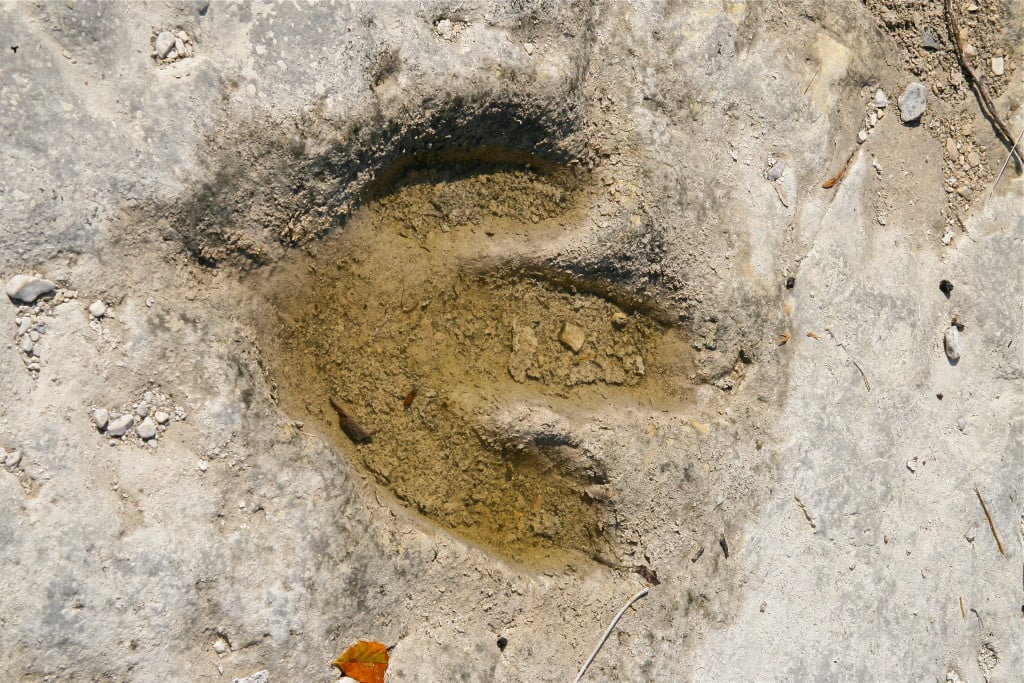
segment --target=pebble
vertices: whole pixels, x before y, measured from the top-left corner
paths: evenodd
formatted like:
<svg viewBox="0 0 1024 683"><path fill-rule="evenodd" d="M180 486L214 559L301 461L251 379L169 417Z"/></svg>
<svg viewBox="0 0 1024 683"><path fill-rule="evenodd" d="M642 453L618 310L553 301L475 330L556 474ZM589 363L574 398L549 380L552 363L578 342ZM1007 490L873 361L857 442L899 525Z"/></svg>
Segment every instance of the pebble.
<svg viewBox="0 0 1024 683"><path fill-rule="evenodd" d="M584 329L572 323L564 322L559 335L559 341L564 345L575 353L578 353L582 348L586 340L586 335Z"/></svg>
<svg viewBox="0 0 1024 683"><path fill-rule="evenodd" d="M936 34L931 28L927 28L922 32L921 43L924 48L937 51L944 49L944 47L941 41Z"/></svg>
<svg viewBox="0 0 1024 683"><path fill-rule="evenodd" d="M40 340L41 336L39 332L35 330L31 330L28 336L33 342L37 342Z"/></svg>
<svg viewBox="0 0 1024 683"><path fill-rule="evenodd" d="M785 164L783 160L777 160L772 166L767 173L767 179L773 182L779 179L783 175L785 168Z"/></svg>
<svg viewBox="0 0 1024 683"><path fill-rule="evenodd" d="M966 428L967 424L966 419L962 417L958 419L956 424L958 431L964 432Z"/></svg>
<svg viewBox="0 0 1024 683"><path fill-rule="evenodd" d="M979 166L981 162L980 155L976 151L972 150L967 154L967 160L970 166L975 167Z"/></svg>
<svg viewBox="0 0 1024 683"><path fill-rule="evenodd" d="M92 415L93 421L97 428L102 431L107 427L110 419L109 410L102 408L98 408L94 410Z"/></svg>
<svg viewBox="0 0 1024 683"><path fill-rule="evenodd" d="M158 424L164 425L168 424L170 420L170 416L167 412L160 410L155 412L153 417Z"/></svg>
<svg viewBox="0 0 1024 683"><path fill-rule="evenodd" d="M617 311L612 315L611 322L614 328L620 330L624 329L627 326L629 318L626 314L620 311Z"/></svg>
<svg viewBox="0 0 1024 683"><path fill-rule="evenodd" d="M41 297L52 294L56 287L53 282L34 276L20 274L12 277L6 285L6 294L15 303L31 304Z"/></svg>
<svg viewBox="0 0 1024 683"><path fill-rule="evenodd" d="M991 63L991 69L994 75L998 76L1002 76L1005 72L1005 64L1004 57L1001 56L992 58Z"/></svg>
<svg viewBox="0 0 1024 683"><path fill-rule="evenodd" d="M867 131L862 129L858 133L858 143L864 143L868 139L868 135Z"/></svg>
<svg viewBox="0 0 1024 683"><path fill-rule="evenodd" d="M141 439L145 440L153 439L157 434L157 430L156 425L151 418L147 418L137 425L136 432Z"/></svg>
<svg viewBox="0 0 1024 683"><path fill-rule="evenodd" d="M162 31L156 37L154 45L154 52L157 57L161 59L165 58L175 46L175 37L170 31Z"/></svg>
<svg viewBox="0 0 1024 683"><path fill-rule="evenodd" d="M906 468L912 473L916 472L918 462L918 458L916 456L906 462Z"/></svg>
<svg viewBox="0 0 1024 683"><path fill-rule="evenodd" d="M880 89L877 89L873 99L873 104L876 108L880 109L884 109L888 104L888 99L884 91Z"/></svg>
<svg viewBox="0 0 1024 683"><path fill-rule="evenodd" d="M956 140L951 137L948 137L945 144L946 151L947 155L954 159L956 159L958 155L958 152Z"/></svg>
<svg viewBox="0 0 1024 683"><path fill-rule="evenodd" d="M150 408L146 403L141 403L137 405L135 411L138 416L144 418L149 416L150 412Z"/></svg>
<svg viewBox="0 0 1024 683"><path fill-rule="evenodd" d="M534 52L535 46L531 43L525 43L523 47L527 54L532 56L533 52Z"/></svg>
<svg viewBox="0 0 1024 683"><path fill-rule="evenodd" d="M963 353L963 343L959 328L953 324L946 331L944 337L944 349L946 354L950 361L956 361L960 359Z"/></svg>
<svg viewBox="0 0 1024 683"><path fill-rule="evenodd" d="M26 335L22 339L20 345L21 351L27 354L32 354L34 347L34 342L31 337Z"/></svg>
<svg viewBox="0 0 1024 683"><path fill-rule="evenodd" d="M107 311L107 307L101 299L91 303L88 309L91 317L98 319L103 317Z"/></svg>
<svg viewBox="0 0 1024 683"><path fill-rule="evenodd" d="M921 83L915 82L908 85L898 102L901 114L902 121L906 123L918 120L926 110L927 104L927 88Z"/></svg>
<svg viewBox="0 0 1024 683"><path fill-rule="evenodd" d="M207 472L209 464L206 460L199 460L197 465L197 469L202 472Z"/></svg>
<svg viewBox="0 0 1024 683"><path fill-rule="evenodd" d="M123 437L127 432L135 423L135 416L131 414L126 414L116 418L108 423L106 432L109 436L116 437Z"/></svg>
<svg viewBox="0 0 1024 683"><path fill-rule="evenodd" d="M229 646L226 640L222 638L218 638L213 644L213 649L219 654L226 654L229 650Z"/></svg>
<svg viewBox="0 0 1024 683"><path fill-rule="evenodd" d="M232 683L269 683L269 670L263 670L254 673L246 677L233 679Z"/></svg>
<svg viewBox="0 0 1024 683"><path fill-rule="evenodd" d="M16 467L20 464L22 459L22 455L19 450L15 450L11 452L6 454L4 461L4 465L11 468Z"/></svg>
<svg viewBox="0 0 1024 683"><path fill-rule="evenodd" d="M968 43L964 45L963 50L964 56L967 58L972 58L977 56L977 48L972 44Z"/></svg>

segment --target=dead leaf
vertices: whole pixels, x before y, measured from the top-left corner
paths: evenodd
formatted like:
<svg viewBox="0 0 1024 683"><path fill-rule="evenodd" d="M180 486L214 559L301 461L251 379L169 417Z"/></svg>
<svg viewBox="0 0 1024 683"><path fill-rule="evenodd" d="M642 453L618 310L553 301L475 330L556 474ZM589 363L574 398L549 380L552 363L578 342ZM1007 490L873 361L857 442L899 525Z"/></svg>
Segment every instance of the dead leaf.
<svg viewBox="0 0 1024 683"><path fill-rule="evenodd" d="M787 344L790 340L790 334L784 333L778 338L778 345L783 345Z"/></svg>
<svg viewBox="0 0 1024 683"><path fill-rule="evenodd" d="M809 331L806 334L807 337L812 338L816 340L821 340L821 338L818 334Z"/></svg>
<svg viewBox="0 0 1024 683"><path fill-rule="evenodd" d="M855 148L849 157L846 162L834 176L823 183L821 187L825 189L830 189L841 181L845 175L854 158L856 155L859 148Z"/></svg>
<svg viewBox="0 0 1024 683"><path fill-rule="evenodd" d="M359 641L345 651L333 661L332 665L340 669L344 675L363 683L384 683L384 676L389 660L386 646L380 643L368 641Z"/></svg>

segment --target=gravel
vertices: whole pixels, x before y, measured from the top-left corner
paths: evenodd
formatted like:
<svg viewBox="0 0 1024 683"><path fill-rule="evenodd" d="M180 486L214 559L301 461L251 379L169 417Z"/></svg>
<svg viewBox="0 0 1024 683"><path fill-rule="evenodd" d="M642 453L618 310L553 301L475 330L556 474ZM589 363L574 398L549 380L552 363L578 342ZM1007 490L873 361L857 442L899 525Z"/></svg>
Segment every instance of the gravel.
<svg viewBox="0 0 1024 683"><path fill-rule="evenodd" d="M927 90L926 86L917 82L908 85L898 102L901 114L901 118L904 123L908 123L918 120L926 110L927 106Z"/></svg>
<svg viewBox="0 0 1024 683"><path fill-rule="evenodd" d="M123 437L135 422L135 416L131 414L126 414L112 420L108 423L106 432L109 436L116 437Z"/></svg>
<svg viewBox="0 0 1024 683"><path fill-rule="evenodd" d="M31 304L41 297L53 294L56 288L53 282L34 276L20 274L12 277L6 285L6 294L14 303Z"/></svg>
<svg viewBox="0 0 1024 683"><path fill-rule="evenodd" d="M154 45L154 53L157 58L164 59L175 46L175 37L170 31L162 31L156 37Z"/></svg>

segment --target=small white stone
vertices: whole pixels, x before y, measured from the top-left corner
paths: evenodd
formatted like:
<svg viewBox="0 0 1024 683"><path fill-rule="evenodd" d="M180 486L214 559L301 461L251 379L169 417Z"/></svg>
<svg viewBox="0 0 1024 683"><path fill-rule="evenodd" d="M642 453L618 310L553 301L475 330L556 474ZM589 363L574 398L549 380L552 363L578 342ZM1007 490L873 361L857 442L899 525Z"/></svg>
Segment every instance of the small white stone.
<svg viewBox="0 0 1024 683"><path fill-rule="evenodd" d="M534 51L535 47L533 44L528 42L523 45L524 49L527 53L528 55L532 55Z"/></svg>
<svg viewBox="0 0 1024 683"><path fill-rule="evenodd" d="M184 41L179 38L175 42L175 51L178 56L185 56L185 46Z"/></svg>
<svg viewBox="0 0 1024 683"><path fill-rule="evenodd" d="M199 459L197 466L197 469L202 472L206 472L208 468L209 464L206 460Z"/></svg>
<svg viewBox="0 0 1024 683"><path fill-rule="evenodd" d="M946 330L944 337L944 346L945 352L950 361L958 361L961 357L963 353L963 343L959 328L955 324Z"/></svg>
<svg viewBox="0 0 1024 683"><path fill-rule="evenodd" d="M898 102L902 121L906 123L918 120L925 112L927 108L927 95L928 91L925 85L917 82L909 84L900 98Z"/></svg>
<svg viewBox="0 0 1024 683"><path fill-rule="evenodd" d="M213 649L219 654L224 654L228 652L230 648L227 642L222 638L218 638L213 644Z"/></svg>
<svg viewBox="0 0 1024 683"><path fill-rule="evenodd" d="M884 109L888 104L888 99L886 95L882 89L877 89L873 99L873 103L876 108L880 109Z"/></svg>
<svg viewBox="0 0 1024 683"><path fill-rule="evenodd" d="M97 300L91 304L88 309L91 317L94 318L102 318L105 314L107 310L107 307L102 300Z"/></svg>
<svg viewBox="0 0 1024 683"><path fill-rule="evenodd" d="M15 450L6 454L4 461L4 465L11 468L16 467L19 465L22 459L22 455L20 450Z"/></svg>
<svg viewBox="0 0 1024 683"><path fill-rule="evenodd" d="M34 343L30 336L26 335L27 336L23 336L21 341L20 346L21 351L27 354L32 354L34 347Z"/></svg>
<svg viewBox="0 0 1024 683"><path fill-rule="evenodd" d="M129 413L121 416L112 420L108 423L106 433L112 437L122 437L135 424L135 416Z"/></svg>
<svg viewBox="0 0 1024 683"><path fill-rule="evenodd" d="M868 135L867 131L862 129L858 133L858 143L863 143L867 141Z"/></svg>
<svg viewBox="0 0 1024 683"><path fill-rule="evenodd" d="M155 56L161 59L165 58L174 47L175 43L175 36L170 31L162 31L157 36L154 43L154 52Z"/></svg>
<svg viewBox="0 0 1024 683"><path fill-rule="evenodd" d="M998 76L1002 76L1005 71L1005 64L1004 57L1000 56L992 58L991 63L991 68L994 75Z"/></svg>
<svg viewBox="0 0 1024 683"><path fill-rule="evenodd" d="M37 342L40 340L41 336L39 332L35 330L31 330L33 331L30 331L28 336L33 342Z"/></svg>
<svg viewBox="0 0 1024 683"><path fill-rule="evenodd" d="M151 418L146 417L136 428L136 432L141 439L146 440L153 439L157 433L156 425Z"/></svg>
<svg viewBox="0 0 1024 683"><path fill-rule="evenodd" d="M966 428L967 424L966 419L962 417L957 420L956 426L959 431L964 432Z"/></svg>
<svg viewBox="0 0 1024 683"><path fill-rule="evenodd" d="M92 418L95 425L101 431L107 427L110 419L109 411L104 408L98 408L93 411Z"/></svg>
<svg viewBox="0 0 1024 683"><path fill-rule="evenodd" d="M14 303L31 304L41 297L52 294L56 287L54 283L36 276L24 275L15 275L8 282L6 286L6 294Z"/></svg>
<svg viewBox="0 0 1024 683"><path fill-rule="evenodd" d="M918 458L914 457L906 462L906 466L908 470L912 473L916 472L916 468L918 463Z"/></svg>
<svg viewBox="0 0 1024 683"><path fill-rule="evenodd" d="M170 419L170 415L166 412L161 410L155 412L153 416L156 422L161 425L165 425L169 423Z"/></svg>
<svg viewBox="0 0 1024 683"><path fill-rule="evenodd" d="M150 407L145 403L141 403L136 406L135 412L138 416L144 418L149 416L150 412Z"/></svg>

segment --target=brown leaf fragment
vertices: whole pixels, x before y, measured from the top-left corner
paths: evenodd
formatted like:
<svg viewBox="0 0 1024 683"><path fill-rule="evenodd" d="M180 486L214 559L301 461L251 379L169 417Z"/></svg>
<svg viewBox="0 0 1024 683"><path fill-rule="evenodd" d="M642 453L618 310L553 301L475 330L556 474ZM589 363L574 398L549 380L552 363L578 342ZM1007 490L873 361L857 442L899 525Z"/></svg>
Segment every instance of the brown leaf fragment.
<svg viewBox="0 0 1024 683"><path fill-rule="evenodd" d="M333 398L329 398L330 404L339 417L339 425L342 430L350 439L354 444L366 444L372 442L372 435L365 429Z"/></svg>
<svg viewBox="0 0 1024 683"><path fill-rule="evenodd" d="M807 337L812 338L816 340L821 340L821 336L813 332L808 331L806 334Z"/></svg>
<svg viewBox="0 0 1024 683"><path fill-rule="evenodd" d="M788 333L784 333L778 338L777 342L779 346L787 344L791 338Z"/></svg>
<svg viewBox="0 0 1024 683"><path fill-rule="evenodd" d="M368 641L359 641L345 651L333 661L332 665L340 669L344 675L362 683L384 683L384 675L388 665L389 658L386 646L380 643Z"/></svg>
<svg viewBox="0 0 1024 683"><path fill-rule="evenodd" d="M644 565L637 565L631 570L636 573L651 585L654 586L660 585L660 580L658 579L656 571Z"/></svg>
<svg viewBox="0 0 1024 683"><path fill-rule="evenodd" d="M844 177L848 170L848 169L857 153L858 149L855 148L847 160L835 175L824 182L821 187L825 189L830 189L839 183Z"/></svg>

